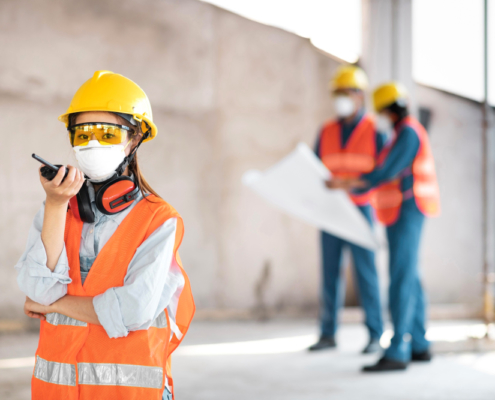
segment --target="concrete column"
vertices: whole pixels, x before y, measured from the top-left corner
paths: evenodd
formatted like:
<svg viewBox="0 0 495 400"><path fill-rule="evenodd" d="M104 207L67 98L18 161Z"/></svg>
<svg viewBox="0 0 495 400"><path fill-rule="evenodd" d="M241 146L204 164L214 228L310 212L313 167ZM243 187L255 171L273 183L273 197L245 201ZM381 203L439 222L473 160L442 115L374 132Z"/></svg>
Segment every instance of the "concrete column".
<svg viewBox="0 0 495 400"><path fill-rule="evenodd" d="M368 75L370 86L369 95L380 84L393 80L399 81L407 87L410 95L410 106L414 115L416 110L415 93L415 87L412 76L412 0L362 0L362 55L359 62ZM381 296L383 300L387 299L388 273L388 252L384 228L380 226L378 230L379 239L382 244L381 248L377 252L376 260L380 278ZM383 303L384 308L388 307Z"/></svg>
<svg viewBox="0 0 495 400"><path fill-rule="evenodd" d="M370 81L371 90L381 83L392 80L397 80L404 84L410 92L411 107L415 108L415 89L412 74L412 0L362 0L363 48L360 63L367 73Z"/></svg>

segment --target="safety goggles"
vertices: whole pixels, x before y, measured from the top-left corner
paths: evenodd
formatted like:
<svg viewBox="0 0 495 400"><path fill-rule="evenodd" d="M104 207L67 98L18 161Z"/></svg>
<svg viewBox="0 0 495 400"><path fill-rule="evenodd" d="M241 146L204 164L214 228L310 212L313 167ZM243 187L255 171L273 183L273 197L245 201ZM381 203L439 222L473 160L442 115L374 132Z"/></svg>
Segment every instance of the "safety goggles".
<svg viewBox="0 0 495 400"><path fill-rule="evenodd" d="M87 146L90 140L98 140L101 145L115 145L122 144L128 137L129 133L133 134L136 133L127 126L109 123L83 123L74 125L68 128L69 135L72 146Z"/></svg>

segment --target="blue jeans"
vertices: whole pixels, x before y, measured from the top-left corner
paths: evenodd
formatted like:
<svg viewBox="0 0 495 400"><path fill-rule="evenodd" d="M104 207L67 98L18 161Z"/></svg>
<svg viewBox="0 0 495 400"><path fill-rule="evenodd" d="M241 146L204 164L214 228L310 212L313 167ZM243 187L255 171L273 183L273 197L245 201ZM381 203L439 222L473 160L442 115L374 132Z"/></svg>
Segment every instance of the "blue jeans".
<svg viewBox="0 0 495 400"><path fill-rule="evenodd" d="M425 337L426 332L425 323L426 318L425 314L426 302L420 279L418 267L418 257L421 234L425 217L416 206L415 198L407 200L402 204L398 221L387 228L387 234L389 245L389 260L390 278L389 299L390 309L394 330L394 334L390 346L384 354L388 358L406 362L410 360L412 352L423 352L429 348L429 343Z"/></svg>
<svg viewBox="0 0 495 400"><path fill-rule="evenodd" d="M360 300L366 315L365 323L369 331L370 338L376 339L380 338L383 332L383 327L380 302L378 278L375 263L374 252L348 242L325 232L321 232L322 260L322 306L320 318L321 326L321 335L329 337L334 337L337 329L338 311L341 305L341 274L342 252L344 246L349 246L353 257L356 278ZM372 225L372 210L370 205L358 208Z"/></svg>
<svg viewBox="0 0 495 400"><path fill-rule="evenodd" d="M163 393L162 400L172 400L172 394L167 390L169 389L165 388Z"/></svg>

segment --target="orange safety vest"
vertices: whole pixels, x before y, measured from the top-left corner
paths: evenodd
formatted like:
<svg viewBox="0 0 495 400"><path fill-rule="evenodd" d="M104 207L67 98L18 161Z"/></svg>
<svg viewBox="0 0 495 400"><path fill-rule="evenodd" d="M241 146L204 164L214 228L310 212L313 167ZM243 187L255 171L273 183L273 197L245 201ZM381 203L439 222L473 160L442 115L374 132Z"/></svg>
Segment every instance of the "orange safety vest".
<svg viewBox="0 0 495 400"><path fill-rule="evenodd" d="M46 321L41 322L40 336L32 382L32 399L68 400L79 399L97 400L102 399L150 399L161 400L166 381L173 394L173 381L171 375L171 355L180 343L191 322L195 308L188 277L183 269L177 250L181 243L184 231L182 219L175 209L153 194L137 203L98 255L84 284L81 284L79 253L83 222L75 218L70 210L66 213L65 242L70 268L69 274L72 281L68 286L68 294L76 296L96 296L113 287L123 287L128 267L138 247L160 226L169 218L177 218L177 226L173 260L180 268L185 280L185 285L180 295L174 321L181 333L171 336L171 324L173 318L166 309L158 316L149 329L132 331L125 337L110 339L102 326L87 323L56 313L47 314Z"/></svg>
<svg viewBox="0 0 495 400"><path fill-rule="evenodd" d="M320 156L323 163L332 173L335 177L343 179L348 178L359 178L362 174L370 172L375 168L377 155L376 152L376 132L373 118L369 115L365 115L355 128L347 142L345 147L342 146L341 124L337 121L329 121L323 128L320 141ZM358 205L364 205L370 202L371 192L360 195L352 195L350 196L354 203Z"/></svg>
<svg viewBox="0 0 495 400"><path fill-rule="evenodd" d="M412 128L417 134L420 142L419 150L413 162L411 169L406 171L399 177L378 187L373 196L372 200L372 204L376 211L377 217L379 221L388 226L394 224L399 217L401 205L404 200L414 197L418 208L423 214L429 217L434 217L439 215L440 211L440 200L439 191L435 169L434 161L427 133L423 126L413 117L409 116L404 119L396 129L396 139L382 151L379 157L379 163L382 164L388 155L403 127L408 126ZM404 177L413 174L413 185L412 190L403 193L401 189L401 182Z"/></svg>

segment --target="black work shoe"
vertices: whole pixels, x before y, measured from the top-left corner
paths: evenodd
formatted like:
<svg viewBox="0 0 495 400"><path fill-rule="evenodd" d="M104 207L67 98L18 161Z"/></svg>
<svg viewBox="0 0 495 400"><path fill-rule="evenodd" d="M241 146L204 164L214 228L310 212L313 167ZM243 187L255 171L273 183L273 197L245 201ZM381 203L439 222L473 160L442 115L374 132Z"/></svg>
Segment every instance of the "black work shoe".
<svg viewBox="0 0 495 400"><path fill-rule="evenodd" d="M416 362L427 362L431 361L432 357L432 353L428 349L422 352L412 352L411 359L411 361Z"/></svg>
<svg viewBox="0 0 495 400"><path fill-rule="evenodd" d="M400 361L386 358L382 357L376 364L368 366L363 367L362 370L364 372L381 372L392 371L405 370L407 367L407 363Z"/></svg>
<svg viewBox="0 0 495 400"><path fill-rule="evenodd" d="M368 354L375 353L379 351L383 350L380 344L379 339L373 338L372 338L367 345L363 350L362 353L364 354Z"/></svg>
<svg viewBox="0 0 495 400"><path fill-rule="evenodd" d="M318 341L318 342L308 348L309 351L316 351L326 349L334 348L336 347L336 343L334 338L332 337L321 336Z"/></svg>

